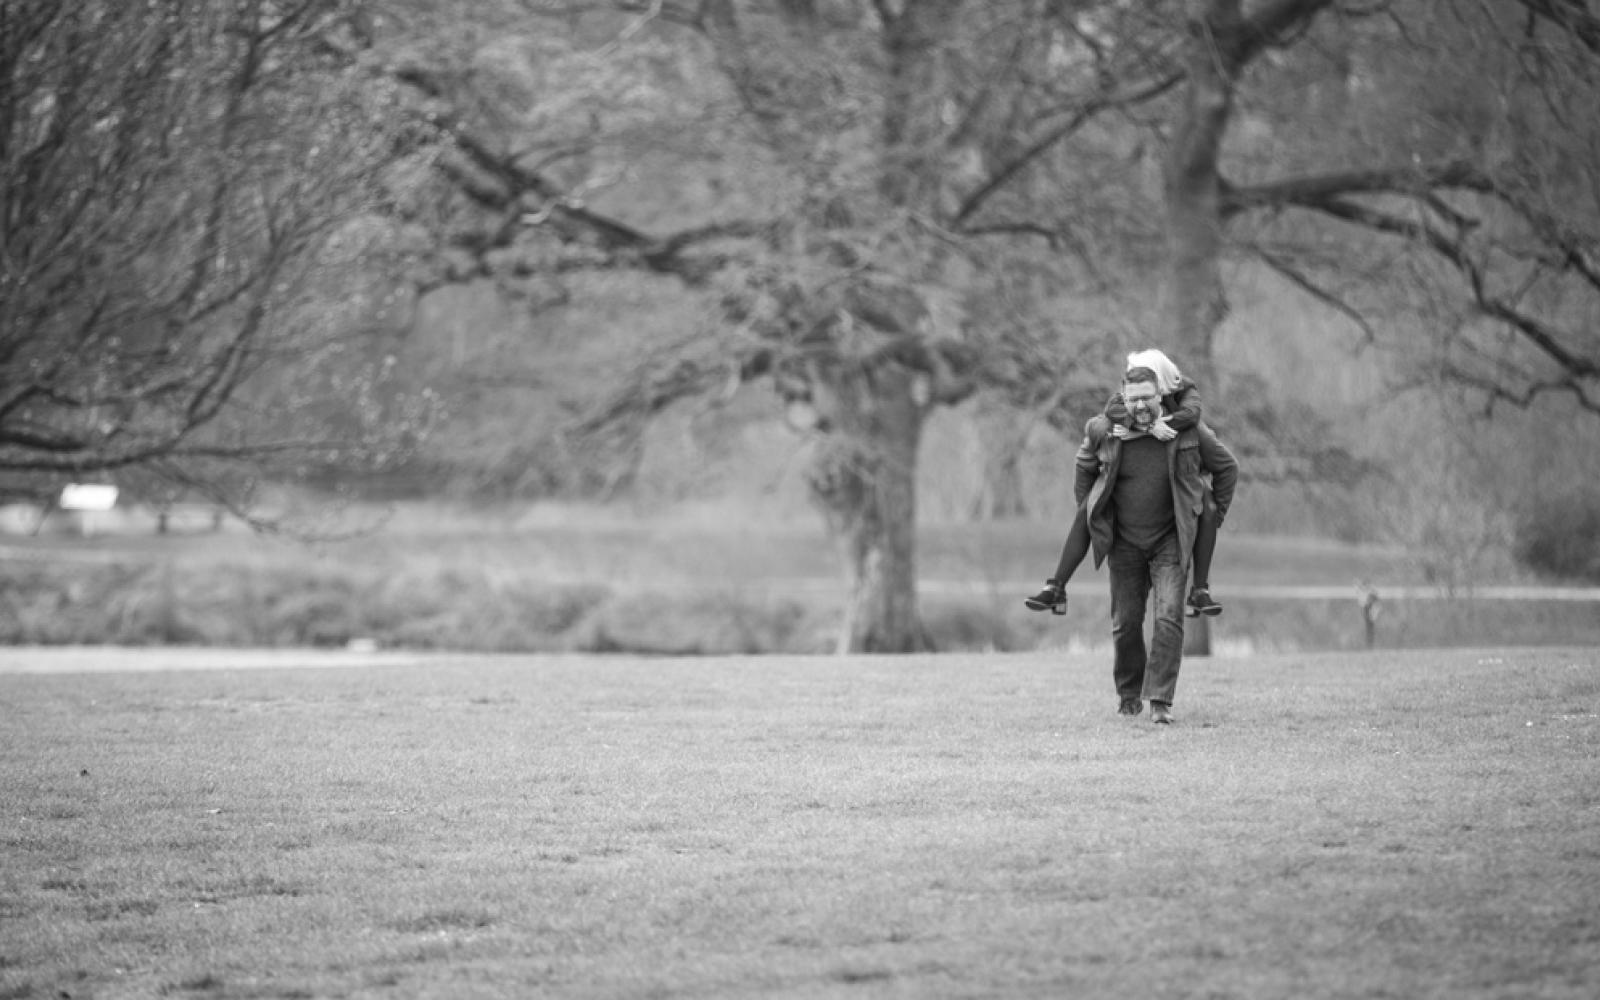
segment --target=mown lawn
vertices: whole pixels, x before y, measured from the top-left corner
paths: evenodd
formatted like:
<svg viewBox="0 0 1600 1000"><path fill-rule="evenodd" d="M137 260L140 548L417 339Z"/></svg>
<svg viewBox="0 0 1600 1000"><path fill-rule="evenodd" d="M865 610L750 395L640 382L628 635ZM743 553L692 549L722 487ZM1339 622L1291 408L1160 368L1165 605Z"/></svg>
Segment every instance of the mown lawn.
<svg viewBox="0 0 1600 1000"><path fill-rule="evenodd" d="M315 653L0 651L0 668L86 670L0 675L0 997L846 997L1583 998L1600 996L1600 650L1558 648L1218 658L1188 663L1172 728L1116 717L1104 657L1041 654L826 658L350 657Z"/></svg>

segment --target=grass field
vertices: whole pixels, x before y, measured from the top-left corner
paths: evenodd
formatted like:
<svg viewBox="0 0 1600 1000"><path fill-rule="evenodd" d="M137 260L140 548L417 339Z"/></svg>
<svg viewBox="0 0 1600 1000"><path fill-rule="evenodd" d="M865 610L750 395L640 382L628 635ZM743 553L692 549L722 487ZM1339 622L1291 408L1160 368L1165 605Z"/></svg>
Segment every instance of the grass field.
<svg viewBox="0 0 1600 1000"><path fill-rule="evenodd" d="M1212 658L1187 664L1172 728L1116 717L1104 658L1048 654L687 659L365 656L289 652L4 650L0 678L0 998L577 997L830 997L1583 998L1600 995L1600 650L1554 648Z"/></svg>

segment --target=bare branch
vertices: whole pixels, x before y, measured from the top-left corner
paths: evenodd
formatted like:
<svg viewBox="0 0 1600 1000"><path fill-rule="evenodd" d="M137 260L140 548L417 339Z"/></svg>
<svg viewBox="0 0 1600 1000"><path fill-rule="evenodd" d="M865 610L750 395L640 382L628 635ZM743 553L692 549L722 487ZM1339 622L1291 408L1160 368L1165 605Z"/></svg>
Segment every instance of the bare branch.
<svg viewBox="0 0 1600 1000"><path fill-rule="evenodd" d="M1560 331L1491 291L1487 269L1472 257L1462 234L1446 232L1414 215L1408 216L1345 198L1334 197L1305 206L1334 218L1422 246L1450 264L1467 283L1474 305L1486 316L1496 319L1515 331L1528 343L1555 363L1571 377L1591 379L1600 377L1600 359L1579 354L1564 344Z"/></svg>
<svg viewBox="0 0 1600 1000"><path fill-rule="evenodd" d="M1487 376L1475 370L1447 361L1442 365L1440 374L1453 383L1471 388L1483 393L1487 400L1505 402L1522 409L1530 407L1539 397L1552 394L1569 395L1579 407L1589 412L1600 414L1600 396L1595 395L1578 379L1568 377L1540 380L1518 380L1520 391L1512 389L1511 384L1503 375Z"/></svg>
<svg viewBox="0 0 1600 1000"><path fill-rule="evenodd" d="M253 378L271 366L304 377L295 360L338 339L338 326L302 314L316 298L314 271L331 281L347 274L329 236L367 211L371 176L384 170L394 146L382 123L392 120L326 64L325 51L307 49L308 38L348 10L337 0L223 7L195 0L171 0L165 4L31 5L56 12L36 30L12 35L18 4L8 4L1 48L14 70L0 96L0 212L6 220L0 283L0 469L23 474L155 467L164 459L254 471L297 448L308 459L364 457L363 442L311 416L344 416L365 435L362 418L295 386L281 391L287 404L269 412L250 398L279 390Z"/></svg>
<svg viewBox="0 0 1600 1000"><path fill-rule="evenodd" d="M1268 47L1288 44L1288 36L1304 31L1321 11L1333 5L1336 0L1270 0L1258 7L1246 18L1241 21L1236 38L1236 47L1229 55L1240 66L1247 64Z"/></svg>
<svg viewBox="0 0 1600 1000"><path fill-rule="evenodd" d="M1577 40L1594 55L1600 56L1600 15L1590 12L1583 0L1517 0L1531 16L1559 26Z"/></svg>
<svg viewBox="0 0 1600 1000"><path fill-rule="evenodd" d="M1296 266L1285 257L1270 251L1258 245L1253 245L1248 249L1272 270L1300 289L1347 318L1361 330L1367 343L1376 342L1376 331L1360 310L1325 286L1317 282L1301 268Z"/></svg>
<svg viewBox="0 0 1600 1000"><path fill-rule="evenodd" d="M461 113L433 108L417 111L418 117L447 137L461 157L440 156L438 167L472 199L487 209L504 213L504 223L479 250L508 247L525 228L552 228L566 242L586 240L608 255L613 265L634 261L655 272L675 275L697 284L721 264L721 257L693 258L687 252L703 244L723 239L758 237L772 230L771 220L731 220L698 226L661 236L652 235L615 218L590 209L540 170L523 165L516 156L469 125ZM433 75L412 66L399 78L429 96L443 91Z"/></svg>
<svg viewBox="0 0 1600 1000"><path fill-rule="evenodd" d="M950 223L952 230L965 231L964 223L983 207L986 202L1031 164L1104 113L1145 104L1169 93L1184 80L1183 74L1175 72L1120 93L1107 95L1089 100L1014 156L993 170L985 180L963 198Z"/></svg>
<svg viewBox="0 0 1600 1000"><path fill-rule="evenodd" d="M1414 164L1396 167L1337 172L1285 179L1265 184L1242 187L1226 187L1223 193L1221 211L1224 219L1229 219L1247 211L1296 205L1315 206L1332 197L1361 194L1418 194L1444 188L1491 192L1496 190L1496 184L1476 165L1463 160L1437 164Z"/></svg>

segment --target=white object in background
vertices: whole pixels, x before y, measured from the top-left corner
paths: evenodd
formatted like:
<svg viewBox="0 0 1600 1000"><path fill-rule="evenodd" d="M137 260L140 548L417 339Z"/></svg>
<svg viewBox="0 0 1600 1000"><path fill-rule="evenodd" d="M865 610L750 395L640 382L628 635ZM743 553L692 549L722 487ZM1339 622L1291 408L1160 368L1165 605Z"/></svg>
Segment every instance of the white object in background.
<svg viewBox="0 0 1600 1000"><path fill-rule="evenodd" d="M80 531L85 538L93 534L95 514L110 511L115 506L118 495L118 487L108 484L74 484L63 487L59 503L62 509L81 512Z"/></svg>
<svg viewBox="0 0 1600 1000"><path fill-rule="evenodd" d="M62 490L60 502L61 509L91 511L106 511L114 508L118 495L118 487L107 484L75 484L67 484Z"/></svg>

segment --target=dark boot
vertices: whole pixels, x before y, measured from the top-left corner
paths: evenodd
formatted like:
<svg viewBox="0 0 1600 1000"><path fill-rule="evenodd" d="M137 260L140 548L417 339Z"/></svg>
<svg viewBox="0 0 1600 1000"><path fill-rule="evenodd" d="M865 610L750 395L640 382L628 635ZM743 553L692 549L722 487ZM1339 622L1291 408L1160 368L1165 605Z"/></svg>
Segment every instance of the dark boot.
<svg viewBox="0 0 1600 1000"><path fill-rule="evenodd" d="M1203 614L1207 616L1216 616L1221 614L1223 610L1222 606L1211 598L1208 587L1198 586L1192 590L1188 598L1188 607L1185 614L1189 617L1196 617Z"/></svg>
<svg viewBox="0 0 1600 1000"><path fill-rule="evenodd" d="M1030 610L1039 611L1044 611L1048 610L1057 615L1062 615L1066 614L1067 598L1061 585L1053 580L1049 580L1040 592L1025 599L1025 604Z"/></svg>

